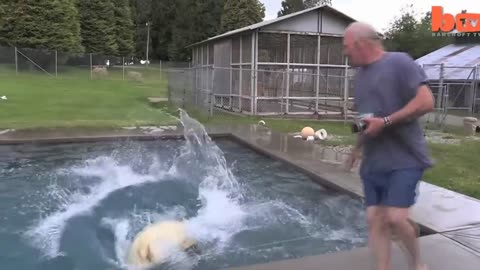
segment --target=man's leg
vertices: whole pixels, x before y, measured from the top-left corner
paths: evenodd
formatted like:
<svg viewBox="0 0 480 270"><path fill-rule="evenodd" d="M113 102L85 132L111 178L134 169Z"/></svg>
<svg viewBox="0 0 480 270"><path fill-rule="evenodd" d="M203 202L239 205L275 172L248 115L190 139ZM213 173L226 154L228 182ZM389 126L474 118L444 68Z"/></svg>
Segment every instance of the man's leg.
<svg viewBox="0 0 480 270"><path fill-rule="evenodd" d="M389 181L389 186L386 200L387 210L386 209L388 222L399 238L407 250L410 257L410 262L415 270L421 270L426 269L424 264L421 262L417 236L415 229L409 221L409 208L413 205L415 201L417 185L423 174L423 170L413 169L409 169L405 170L400 170L393 172Z"/></svg>
<svg viewBox="0 0 480 270"><path fill-rule="evenodd" d="M402 242L404 246L407 250L411 265L416 270L420 270L425 269L423 264L421 261L419 248L415 230L411 223L408 220L409 214L409 210L406 208L397 208L391 207L387 210L388 214L388 220L396 234Z"/></svg>
<svg viewBox="0 0 480 270"><path fill-rule="evenodd" d="M381 183L386 181L386 174L378 174L368 175L362 174L362 179L365 198L365 203L367 210L367 219L369 230L369 246L375 259L376 269L379 270L389 270L391 263L391 252L390 229L387 223L387 214L386 209L381 205L384 191L384 187Z"/></svg>
<svg viewBox="0 0 480 270"><path fill-rule="evenodd" d="M367 208L367 216L369 228L369 245L373 253L376 263L376 270L389 270L391 266L391 249L390 232L390 228L386 221L386 209L380 206L371 206Z"/></svg>

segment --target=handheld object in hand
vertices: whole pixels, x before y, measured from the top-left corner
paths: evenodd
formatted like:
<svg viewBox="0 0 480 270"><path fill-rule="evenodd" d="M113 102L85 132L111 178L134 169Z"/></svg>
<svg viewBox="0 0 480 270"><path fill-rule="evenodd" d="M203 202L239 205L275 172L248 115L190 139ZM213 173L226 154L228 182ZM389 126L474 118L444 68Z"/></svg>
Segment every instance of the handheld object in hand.
<svg viewBox="0 0 480 270"><path fill-rule="evenodd" d="M368 128L367 123L362 120L365 118L371 117L375 116L371 113L369 113L365 114L359 115L351 125L352 133L357 133L362 132Z"/></svg>

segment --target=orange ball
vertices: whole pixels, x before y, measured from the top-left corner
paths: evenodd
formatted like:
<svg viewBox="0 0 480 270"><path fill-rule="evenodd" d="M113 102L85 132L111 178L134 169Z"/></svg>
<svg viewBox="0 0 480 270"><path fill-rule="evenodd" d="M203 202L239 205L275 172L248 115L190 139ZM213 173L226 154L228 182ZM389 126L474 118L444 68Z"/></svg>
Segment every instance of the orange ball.
<svg viewBox="0 0 480 270"><path fill-rule="evenodd" d="M307 139L310 136L314 136L315 132L313 128L309 127L304 127L301 131L301 135L303 139Z"/></svg>

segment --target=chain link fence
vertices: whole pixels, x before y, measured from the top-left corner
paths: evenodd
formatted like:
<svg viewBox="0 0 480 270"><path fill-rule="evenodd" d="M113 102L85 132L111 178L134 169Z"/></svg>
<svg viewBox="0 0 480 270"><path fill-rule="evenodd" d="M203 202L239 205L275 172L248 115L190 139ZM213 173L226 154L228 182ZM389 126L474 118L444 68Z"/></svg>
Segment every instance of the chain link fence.
<svg viewBox="0 0 480 270"><path fill-rule="evenodd" d="M12 47L4 47L0 46L0 76L22 75L26 76L33 75L43 75L58 78L74 78L119 80L140 81L145 82L162 80L164 75L164 71L174 68L180 67L184 68L190 65L188 62L165 62L157 60L151 60L147 61L134 56L124 56L108 55L93 53L62 52L54 50L24 48Z"/></svg>
<svg viewBox="0 0 480 270"><path fill-rule="evenodd" d="M313 115L333 117L349 117L354 114L353 105L353 75L352 70L345 68L319 68L317 74L317 68L305 67L291 69L287 71L277 67L254 70L246 67L238 68L220 68L208 66L182 69L171 69L167 71L169 96L171 102L177 106L196 108L212 116L215 111L223 111L249 115Z"/></svg>
<svg viewBox="0 0 480 270"><path fill-rule="evenodd" d="M469 116L480 117L480 70L479 66L450 66L443 64L425 64L421 66L427 74L432 92L435 98L435 112L432 121L436 126L442 128L448 123L448 119L454 117L465 117Z"/></svg>
<svg viewBox="0 0 480 270"><path fill-rule="evenodd" d="M175 104L197 108L211 116L216 111L225 111L249 115L316 115L320 117L341 117L346 119L356 114L353 105L353 86L354 72L351 68L337 67L294 67L287 70L279 66L271 65L256 70L248 67L222 68L210 66L205 66L168 71L169 83L169 94ZM427 72L430 79L429 83L435 98L435 110L433 122L441 126L444 126L449 115L460 117L480 115L480 67L460 67L433 65L421 67Z"/></svg>
<svg viewBox="0 0 480 270"><path fill-rule="evenodd" d="M168 101L173 105L188 110L193 110L204 115L213 116L213 98L212 91L208 90L200 89L195 90L195 84L198 77L196 74L195 69L189 68L168 68L165 72L168 82Z"/></svg>

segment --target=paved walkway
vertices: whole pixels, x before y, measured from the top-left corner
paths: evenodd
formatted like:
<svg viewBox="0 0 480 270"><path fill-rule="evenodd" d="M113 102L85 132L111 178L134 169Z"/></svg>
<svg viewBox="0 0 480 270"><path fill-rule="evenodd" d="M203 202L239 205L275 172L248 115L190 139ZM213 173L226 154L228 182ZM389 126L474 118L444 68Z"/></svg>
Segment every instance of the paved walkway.
<svg viewBox="0 0 480 270"><path fill-rule="evenodd" d="M260 264L242 267L232 268L228 270L320 270L373 270L372 258L367 248L359 248L348 251L316 256L310 256L302 258L280 261L264 264ZM428 264L430 270L478 270L480 264L479 255L466 248L454 241L441 235L436 234L421 238L420 243L420 247L423 252L424 261ZM392 270L409 270L408 265L404 254L397 245L394 245L392 256Z"/></svg>

